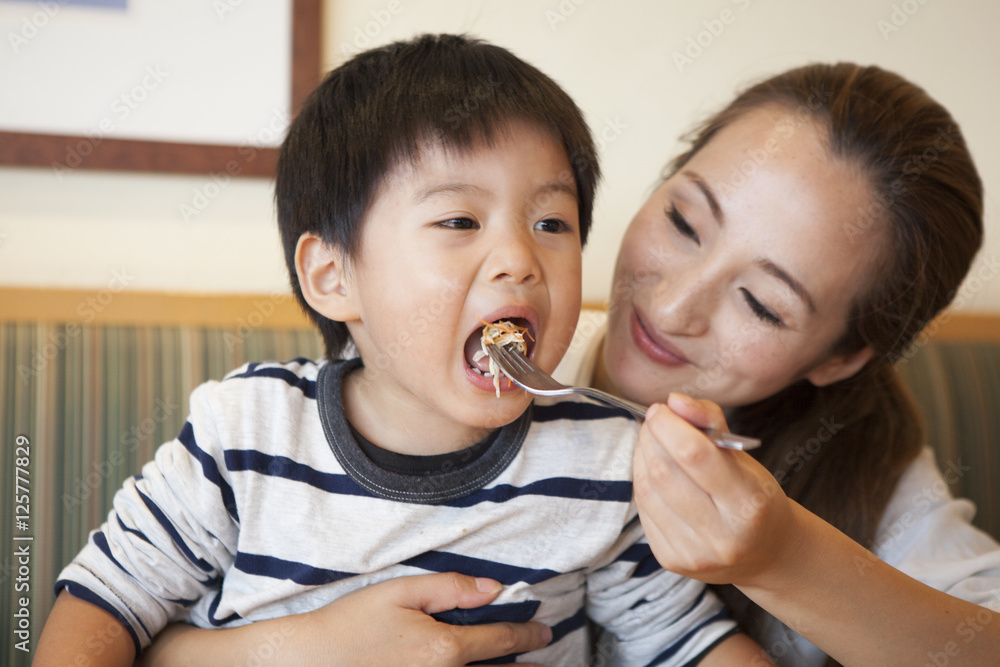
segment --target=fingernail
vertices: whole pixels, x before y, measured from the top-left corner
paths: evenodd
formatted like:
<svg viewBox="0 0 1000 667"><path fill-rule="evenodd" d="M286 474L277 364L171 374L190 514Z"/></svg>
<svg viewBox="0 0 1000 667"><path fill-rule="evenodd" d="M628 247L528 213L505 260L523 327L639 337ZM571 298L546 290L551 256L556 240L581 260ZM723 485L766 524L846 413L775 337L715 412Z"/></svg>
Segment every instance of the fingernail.
<svg viewBox="0 0 1000 667"><path fill-rule="evenodd" d="M688 396L684 394L678 393L671 393L667 399L673 399L678 401L684 405L690 407L695 407L695 403L693 399Z"/></svg>
<svg viewBox="0 0 1000 667"><path fill-rule="evenodd" d="M656 403L652 403L648 408L646 414L646 419L652 418L660 409L660 404Z"/></svg>
<svg viewBox="0 0 1000 667"><path fill-rule="evenodd" d="M501 583L495 580L486 578L476 577L476 584L478 592L491 593L498 593L503 587Z"/></svg>
<svg viewBox="0 0 1000 667"><path fill-rule="evenodd" d="M552 630L549 626L543 626L542 634L542 638L543 638L546 644L550 643L553 637Z"/></svg>

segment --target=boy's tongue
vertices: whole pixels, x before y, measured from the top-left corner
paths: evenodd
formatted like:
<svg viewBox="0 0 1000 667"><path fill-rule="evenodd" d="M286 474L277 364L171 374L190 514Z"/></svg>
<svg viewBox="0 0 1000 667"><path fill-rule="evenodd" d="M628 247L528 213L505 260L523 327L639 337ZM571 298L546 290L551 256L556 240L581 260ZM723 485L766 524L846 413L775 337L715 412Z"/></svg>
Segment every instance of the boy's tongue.
<svg viewBox="0 0 1000 667"><path fill-rule="evenodd" d="M489 372L489 357L485 355L481 356L478 361L475 360L477 353L482 351L482 338L483 328L481 327L468 338L465 347L465 357L468 364L474 368L476 368L483 372Z"/></svg>

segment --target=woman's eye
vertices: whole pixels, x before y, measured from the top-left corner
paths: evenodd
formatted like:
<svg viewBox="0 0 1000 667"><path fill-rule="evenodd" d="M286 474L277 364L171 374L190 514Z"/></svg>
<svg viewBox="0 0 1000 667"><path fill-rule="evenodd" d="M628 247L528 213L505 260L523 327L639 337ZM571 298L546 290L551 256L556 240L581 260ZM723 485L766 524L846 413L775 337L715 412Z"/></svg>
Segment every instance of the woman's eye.
<svg viewBox="0 0 1000 667"><path fill-rule="evenodd" d="M764 322L777 327L783 326L784 324L780 317L779 317L761 303L745 288L740 288L749 307L756 316Z"/></svg>
<svg viewBox="0 0 1000 667"><path fill-rule="evenodd" d="M550 233L561 233L567 231L570 229L568 224L560 219L551 218L549 219L541 220L535 224L535 230Z"/></svg>
<svg viewBox="0 0 1000 667"><path fill-rule="evenodd" d="M692 240L700 246L700 239L697 233L686 220L682 214L678 210L675 205L671 205L669 209L666 210L666 214L680 234Z"/></svg>
<svg viewBox="0 0 1000 667"><path fill-rule="evenodd" d="M478 228L478 223L468 218L454 218L440 222L439 225L445 227L458 230L470 230Z"/></svg>

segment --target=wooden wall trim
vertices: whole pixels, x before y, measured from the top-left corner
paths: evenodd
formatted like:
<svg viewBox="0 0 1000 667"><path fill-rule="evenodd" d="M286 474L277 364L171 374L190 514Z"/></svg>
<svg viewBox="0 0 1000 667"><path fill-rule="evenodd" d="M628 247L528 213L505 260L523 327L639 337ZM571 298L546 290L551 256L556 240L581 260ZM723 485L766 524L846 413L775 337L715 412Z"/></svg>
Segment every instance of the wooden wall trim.
<svg viewBox="0 0 1000 667"><path fill-rule="evenodd" d="M0 165L28 167L47 167L70 170L80 167L89 169L135 171L182 174L207 174L216 172L234 177L239 176L273 178L279 149L262 147L204 144L122 139L0 131ZM292 0L292 39L291 116L295 115L308 94L316 87L321 77L321 58L322 0Z"/></svg>
<svg viewBox="0 0 1000 667"><path fill-rule="evenodd" d="M84 290L0 287L0 322L75 322L79 324L101 324L165 326L196 326L230 328L296 329L312 327L291 295L283 292L245 295L142 292L123 290L116 292L110 289ZM1000 342L1000 313L945 313L926 329L934 341L977 341ZM607 305L601 302L585 302L583 307L601 309Z"/></svg>
<svg viewBox="0 0 1000 667"><path fill-rule="evenodd" d="M0 131L0 164L37 167L51 167L56 170L72 170L79 166L87 169L150 172L181 174L217 172L237 176L273 178L279 150L265 147L199 144L108 138L92 139L88 137Z"/></svg>
<svg viewBox="0 0 1000 667"><path fill-rule="evenodd" d="M66 322L97 325L174 326L196 326L225 328L247 326L256 329L288 329L307 328L311 325L291 295L283 292L252 295L183 294L104 289L92 290L0 288L0 321L57 323Z"/></svg>

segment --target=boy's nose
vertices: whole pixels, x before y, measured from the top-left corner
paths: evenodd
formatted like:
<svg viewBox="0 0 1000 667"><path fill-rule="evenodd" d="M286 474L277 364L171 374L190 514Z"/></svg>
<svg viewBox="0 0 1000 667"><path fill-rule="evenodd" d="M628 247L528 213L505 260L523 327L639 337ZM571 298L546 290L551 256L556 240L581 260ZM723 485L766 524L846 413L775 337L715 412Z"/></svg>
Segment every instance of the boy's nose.
<svg viewBox="0 0 1000 667"><path fill-rule="evenodd" d="M494 281L510 282L516 284L529 283L538 279L540 275L540 269L530 237L523 233L515 233L506 237L495 245L490 254L489 276Z"/></svg>

